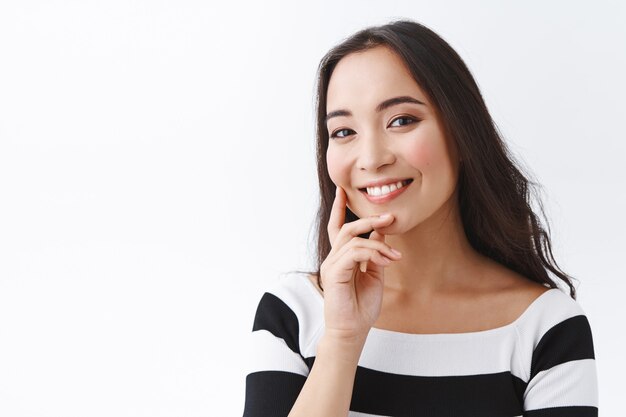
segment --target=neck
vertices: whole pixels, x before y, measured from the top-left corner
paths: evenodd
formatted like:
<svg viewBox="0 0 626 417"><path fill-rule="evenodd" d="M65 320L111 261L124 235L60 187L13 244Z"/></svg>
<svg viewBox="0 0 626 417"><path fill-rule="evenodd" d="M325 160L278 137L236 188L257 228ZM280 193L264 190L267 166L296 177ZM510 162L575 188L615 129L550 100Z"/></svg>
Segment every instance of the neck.
<svg viewBox="0 0 626 417"><path fill-rule="evenodd" d="M467 285L468 276L476 276L469 271L475 270L483 257L471 247L465 234L460 216L460 212L453 198L432 216L414 228L400 235L387 235L385 241L392 247L400 251L403 255L401 259L392 263L389 267L385 268L385 290L397 292L422 298L429 298L438 293L453 291Z"/></svg>

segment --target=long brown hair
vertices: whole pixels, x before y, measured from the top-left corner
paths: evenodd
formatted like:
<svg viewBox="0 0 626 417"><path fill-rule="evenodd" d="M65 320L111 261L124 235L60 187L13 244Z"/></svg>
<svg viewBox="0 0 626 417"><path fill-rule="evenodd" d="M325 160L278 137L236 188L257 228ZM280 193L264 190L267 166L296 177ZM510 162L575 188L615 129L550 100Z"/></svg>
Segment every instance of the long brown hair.
<svg viewBox="0 0 626 417"><path fill-rule="evenodd" d="M456 143L462 161L457 185L460 212L465 233L470 243L475 250L531 280L552 288L559 288L550 276L549 271L569 286L571 298L576 299L576 291L569 276L558 267L552 253L549 228L542 202L535 189L539 184L528 179L529 175L523 173L505 144L488 110L477 85L464 62L451 46L430 29L418 23L405 19L360 30L331 49L320 61L316 78L317 164L320 195L320 203L316 217L317 249L316 270L310 273L316 276L320 283L320 266L331 250L327 227L335 194L335 186L329 177L326 160L329 137L325 121L327 92L330 77L337 63L346 55L382 45L388 46L403 59L415 80L430 100L447 136ZM531 206L531 196L537 202L547 226L546 232ZM359 218L346 208L346 223Z"/></svg>

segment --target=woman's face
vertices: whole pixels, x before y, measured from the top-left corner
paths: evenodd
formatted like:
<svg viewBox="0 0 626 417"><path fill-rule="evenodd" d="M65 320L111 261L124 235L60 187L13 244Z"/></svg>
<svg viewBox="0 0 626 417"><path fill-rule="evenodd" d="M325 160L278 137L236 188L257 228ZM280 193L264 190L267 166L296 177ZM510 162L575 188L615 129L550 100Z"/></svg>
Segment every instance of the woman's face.
<svg viewBox="0 0 626 417"><path fill-rule="evenodd" d="M381 230L386 234L400 234L413 228L436 213L456 202L453 196L457 182L458 160L456 148L447 141L434 109L399 57L387 46L379 46L367 51L349 54L338 62L330 78L327 94L327 104L329 143L326 156L328 169L331 180L346 191L349 209L361 218L388 212L394 214L395 222ZM365 187L371 182L396 183L405 180L412 181L393 192L395 186L369 189L370 197ZM382 104L395 97L408 97L420 102L391 102L387 105Z"/></svg>

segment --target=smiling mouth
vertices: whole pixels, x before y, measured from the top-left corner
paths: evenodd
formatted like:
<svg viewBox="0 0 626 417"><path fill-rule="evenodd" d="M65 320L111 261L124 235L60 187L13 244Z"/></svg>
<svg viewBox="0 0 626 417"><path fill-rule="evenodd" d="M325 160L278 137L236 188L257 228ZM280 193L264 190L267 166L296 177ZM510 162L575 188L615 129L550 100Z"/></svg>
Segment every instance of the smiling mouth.
<svg viewBox="0 0 626 417"><path fill-rule="evenodd" d="M409 179L404 180L378 187L371 187L359 188L359 191L363 192L370 196L374 197L378 197L386 195L391 193L399 189L403 188L412 182L414 180L409 178Z"/></svg>

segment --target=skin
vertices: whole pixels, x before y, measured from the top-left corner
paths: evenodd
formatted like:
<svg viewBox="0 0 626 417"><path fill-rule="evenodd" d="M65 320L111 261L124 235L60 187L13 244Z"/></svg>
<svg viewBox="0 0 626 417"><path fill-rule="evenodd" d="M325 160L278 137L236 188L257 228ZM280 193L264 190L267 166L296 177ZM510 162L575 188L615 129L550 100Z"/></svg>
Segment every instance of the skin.
<svg viewBox="0 0 626 417"><path fill-rule="evenodd" d="M330 137L327 155L328 172L332 181L345 193L343 203L362 219L387 213L392 214L393 222L386 226L374 228L377 238L402 254L401 259L393 259L384 269L384 283L382 307L374 327L413 333L454 333L485 330L502 326L514 321L546 288L510 270L475 251L469 244L462 225L456 190L460 160L454 141L447 138L435 109L398 56L384 45L363 52L353 53L339 61L330 79L327 98L327 113L341 109L349 110L353 115L332 117L326 124ZM392 178L413 178L412 182L402 194L385 204L373 204L358 190L370 181ZM377 113L376 106L387 98L409 95L425 104L401 103ZM419 321L407 321L405 317L421 317Z"/></svg>

